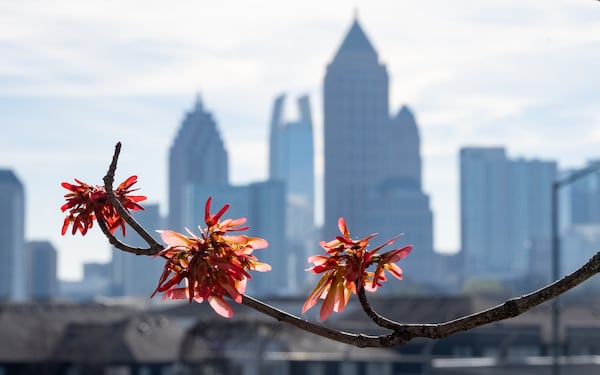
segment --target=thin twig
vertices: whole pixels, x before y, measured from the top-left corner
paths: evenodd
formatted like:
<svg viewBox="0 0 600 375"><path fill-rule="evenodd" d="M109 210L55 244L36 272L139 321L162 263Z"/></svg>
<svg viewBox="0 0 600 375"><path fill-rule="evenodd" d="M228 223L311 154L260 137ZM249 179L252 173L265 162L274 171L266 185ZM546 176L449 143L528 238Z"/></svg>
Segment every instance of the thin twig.
<svg viewBox="0 0 600 375"><path fill-rule="evenodd" d="M101 215L96 214L97 222L100 228L109 241L110 244L119 249L123 251L137 255L154 255L155 253L152 248L143 248L133 247L124 243L114 236L110 231Z"/></svg>
<svg viewBox="0 0 600 375"><path fill-rule="evenodd" d="M363 309L368 316L378 325L382 327L394 330L398 329L398 323L388 319L377 313L372 307L368 301L366 295L364 287L360 285L358 293L359 300Z"/></svg>
<svg viewBox="0 0 600 375"><path fill-rule="evenodd" d="M287 323L293 326L316 335L343 343L360 347L382 347L375 344L385 336L374 336L344 332L329 328L300 318L287 312L280 310L252 297L246 295L242 295L242 304L252 308L259 312L269 316L279 321Z"/></svg>
<svg viewBox="0 0 600 375"><path fill-rule="evenodd" d="M113 188L114 178L120 152L121 148L121 144L119 141L116 145L111 164L103 180L104 180L105 188L108 200L114 206L118 213L133 230L140 235L149 246L148 252L144 255L154 255L165 248L157 242L129 213L122 205L115 195Z"/></svg>

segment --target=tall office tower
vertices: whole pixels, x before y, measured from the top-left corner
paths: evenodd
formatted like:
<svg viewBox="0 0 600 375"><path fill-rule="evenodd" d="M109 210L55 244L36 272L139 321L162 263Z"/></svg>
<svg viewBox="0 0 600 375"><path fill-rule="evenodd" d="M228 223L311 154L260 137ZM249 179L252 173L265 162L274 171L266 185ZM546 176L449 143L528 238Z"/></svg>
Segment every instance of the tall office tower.
<svg viewBox="0 0 600 375"><path fill-rule="evenodd" d="M416 121L410 110L405 106L392 118L389 112L389 87L386 67L378 61L378 55L356 19L329 66L328 64L324 85L325 204L325 238L331 238L338 233L337 220L341 215L346 219L353 235L358 237L379 232L378 240L383 241L403 232L407 234L397 241L398 245L413 244L414 250L404 263L408 272L405 280L417 283L428 283L432 278L427 268L433 258L433 216L429 206L429 198L421 189L421 176L420 139Z"/></svg>
<svg viewBox="0 0 600 375"><path fill-rule="evenodd" d="M211 113L205 110L200 98L198 96L194 109L186 115L170 149L169 160L169 228L178 231L182 231L185 225L191 225L182 221L184 187L188 184L211 184L217 186L224 186L228 184L228 155L216 124Z"/></svg>
<svg viewBox="0 0 600 375"><path fill-rule="evenodd" d="M551 236L551 187L556 174L556 162L517 159L513 160L508 159L503 148L487 148L469 147L460 150L461 239L465 265L465 277L470 278L496 279L505 282L521 281L526 277L532 277L531 270L535 269L535 260L531 254L548 254Z"/></svg>
<svg viewBox="0 0 600 375"><path fill-rule="evenodd" d="M25 263L25 236L24 232L25 218L25 197L23 185L12 170L0 169L0 257L3 259L0 263L0 300L22 300L26 298Z"/></svg>
<svg viewBox="0 0 600 375"><path fill-rule="evenodd" d="M27 273L28 295L33 300L40 300L47 301L58 297L59 293L57 270L57 251L49 241L31 241L26 244L27 250L27 259L28 269Z"/></svg>
<svg viewBox="0 0 600 375"><path fill-rule="evenodd" d="M211 209L213 213L219 210L225 204L230 203L230 209L224 214L223 219L245 217L250 228L242 233L249 236L265 238L270 245L265 249L258 249L254 253L260 261L272 265L272 270L264 273L258 272L251 272L252 279L248 284L248 293L261 296L288 295L294 292L294 278L289 275L287 244L285 236L286 221L285 208L285 192L284 183L280 181L268 181L239 186L224 186L218 189L210 185L188 185L186 189L186 201L190 203L185 208L185 220L189 222L204 223L204 211L190 208L197 206L203 206L208 196L212 197Z"/></svg>
<svg viewBox="0 0 600 375"><path fill-rule="evenodd" d="M112 294L119 296L125 296L148 297L155 289L164 266L164 260L161 258L156 258L148 256L139 256L119 250L113 247L112 251L111 276ZM143 204L145 210L132 213L134 217L160 244L162 242L156 230L165 229L161 220L158 204ZM115 233L117 237L127 244L136 247L148 247L147 243L136 233L129 227L124 238L119 232Z"/></svg>
<svg viewBox="0 0 600 375"><path fill-rule="evenodd" d="M383 180L387 171L387 162L383 163L389 140L386 133L389 128L388 93L388 76L385 65L379 63L377 53L356 19L343 41L332 62L328 65L324 83L324 145L325 223L324 234L328 238L337 234L337 219L343 215L357 236L368 235L363 227L367 224L364 216L368 206L367 201L371 193Z"/></svg>
<svg viewBox="0 0 600 375"><path fill-rule="evenodd" d="M301 271L307 266L307 257L315 252L314 219L314 163L313 130L309 100L307 96L302 96L298 100L299 117L297 121L285 122L283 118L285 95L281 95L275 99L272 117L270 135L269 172L269 181L282 181L285 186L286 214L286 246L285 250L288 255L290 277L296 285L291 288L299 291L307 281L306 273Z"/></svg>

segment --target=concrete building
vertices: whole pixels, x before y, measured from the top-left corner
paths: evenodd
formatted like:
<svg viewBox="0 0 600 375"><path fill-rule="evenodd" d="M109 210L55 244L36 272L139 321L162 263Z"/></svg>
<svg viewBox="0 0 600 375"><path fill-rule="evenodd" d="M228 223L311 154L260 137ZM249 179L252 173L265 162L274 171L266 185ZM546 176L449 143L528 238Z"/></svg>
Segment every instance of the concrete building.
<svg viewBox="0 0 600 375"><path fill-rule="evenodd" d="M4 169L0 169L0 256L3 260L0 263L0 300L22 300L26 298L25 255L25 194L23 184L12 170Z"/></svg>

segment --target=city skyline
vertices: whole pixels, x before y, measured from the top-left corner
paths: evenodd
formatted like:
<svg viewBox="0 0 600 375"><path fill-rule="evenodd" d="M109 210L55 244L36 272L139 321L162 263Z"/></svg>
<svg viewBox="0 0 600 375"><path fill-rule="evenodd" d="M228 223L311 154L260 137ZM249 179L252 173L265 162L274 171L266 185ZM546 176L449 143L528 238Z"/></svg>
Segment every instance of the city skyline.
<svg viewBox="0 0 600 375"><path fill-rule="evenodd" d="M337 2L325 3L309 2L290 13L272 1L252 5L238 4L242 11L231 13L229 6L218 4L202 6L185 2L177 9L132 2L117 9L100 1L78 4L55 2L50 10L16 3L0 4L1 39L0 86L1 167L13 169L26 186L26 240L48 239L58 249L60 276L71 280L81 276L81 262L109 260L109 246L96 228L85 238L60 235L62 182L77 178L93 183L100 183L117 140L125 144L117 179L137 173L142 193L166 209L167 189L166 179L167 151L183 115L197 91L201 93L210 112L214 113L231 155L231 183L241 184L264 179L267 175L268 121L273 98L280 92L307 92L313 102L317 157L322 151L322 81L327 63L352 20L352 7ZM454 4L356 4L358 16L389 70L391 81L390 105L406 103L415 111L422 134L424 191L431 196L437 250L454 251L459 247L458 184L458 151L460 146L505 145L511 158L519 156L557 160L561 169L580 166L597 157L599 113L594 109L599 78L591 73L600 61L600 24L593 15L599 6L593 2L567 2L555 9L532 1L477 5L460 1ZM317 177L322 176L322 159L317 161ZM259 12L262 6L276 12Z"/></svg>

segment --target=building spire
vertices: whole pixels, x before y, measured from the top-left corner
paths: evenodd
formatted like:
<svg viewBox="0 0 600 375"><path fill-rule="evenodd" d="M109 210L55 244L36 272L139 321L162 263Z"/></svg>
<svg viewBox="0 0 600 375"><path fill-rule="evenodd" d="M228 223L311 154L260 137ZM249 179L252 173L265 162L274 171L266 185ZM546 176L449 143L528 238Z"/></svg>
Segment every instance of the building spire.
<svg viewBox="0 0 600 375"><path fill-rule="evenodd" d="M362 28L358 20L357 10L355 10L355 16L352 25L336 54L336 58L349 52L354 53L359 53L372 56L377 57L377 53Z"/></svg>

